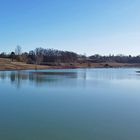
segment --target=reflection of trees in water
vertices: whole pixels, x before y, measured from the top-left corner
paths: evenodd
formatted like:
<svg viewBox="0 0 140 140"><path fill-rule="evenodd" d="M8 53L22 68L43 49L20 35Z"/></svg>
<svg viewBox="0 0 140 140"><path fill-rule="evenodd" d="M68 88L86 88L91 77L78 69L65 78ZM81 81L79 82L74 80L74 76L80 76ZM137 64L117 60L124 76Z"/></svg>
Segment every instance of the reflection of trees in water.
<svg viewBox="0 0 140 140"><path fill-rule="evenodd" d="M16 71L18 72L12 71L14 72L10 72L8 75L9 80L10 79L12 84L16 84L17 88L19 88L21 86L22 82L22 81L27 80L28 80L28 75L24 73L21 71Z"/></svg>
<svg viewBox="0 0 140 140"><path fill-rule="evenodd" d="M0 79L4 80L5 78L6 80L7 75L6 77L6 72L2 71L4 72L0 72Z"/></svg>
<svg viewBox="0 0 140 140"><path fill-rule="evenodd" d="M16 80L16 77L14 72L11 72L10 78L12 83Z"/></svg>
<svg viewBox="0 0 140 140"><path fill-rule="evenodd" d="M55 79L50 78L46 75L41 75L37 73L31 73L33 72L29 73L29 75L28 80L32 82L34 82L38 85L49 82L54 82L57 80Z"/></svg>
<svg viewBox="0 0 140 140"><path fill-rule="evenodd" d="M9 72L0 72L0 79L4 79L3 80L7 78L10 79L11 83L16 85L18 89L23 84L24 84L25 81L29 82L34 83L37 85L45 84L50 83L59 83L64 80L70 78L77 78L77 73L75 72L41 72L35 71L31 72L19 71L13 71Z"/></svg>
<svg viewBox="0 0 140 140"><path fill-rule="evenodd" d="M69 81L66 79L70 79L77 78L77 73L75 72L30 72L29 75L29 81L31 81L31 82L36 84L37 85L48 84L46 85L52 86L54 85L55 87L58 83L59 84L61 85L63 80L64 81Z"/></svg>
<svg viewBox="0 0 140 140"><path fill-rule="evenodd" d="M0 74L0 79L3 80L7 79L6 80L10 79L11 83L16 85L18 88L22 85L20 84L25 84L25 81L30 83L27 84L35 84L38 86L45 84L43 85L47 86L70 86L75 87L77 83L75 82L78 80L71 80L79 78L83 80L81 81L84 86L86 86L87 81L91 79L93 81L97 82L101 80L121 80L134 78L134 75L129 75L133 72L128 70L122 69L90 69L83 69L81 70L66 70L62 71L58 70L50 71L11 71L7 72L1 71ZM137 77L139 76L135 75L137 79Z"/></svg>

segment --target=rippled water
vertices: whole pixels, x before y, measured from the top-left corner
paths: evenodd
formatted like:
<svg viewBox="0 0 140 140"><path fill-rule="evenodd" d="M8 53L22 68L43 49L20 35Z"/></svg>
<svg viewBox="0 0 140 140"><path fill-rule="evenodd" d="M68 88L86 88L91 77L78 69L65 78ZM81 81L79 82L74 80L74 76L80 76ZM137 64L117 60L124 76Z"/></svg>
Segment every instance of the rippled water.
<svg viewBox="0 0 140 140"><path fill-rule="evenodd" d="M31 71L18 71L0 72L0 140L140 140L140 132L139 134L140 126L140 73L138 73L139 69L74 69L72 70L53 70Z"/></svg>

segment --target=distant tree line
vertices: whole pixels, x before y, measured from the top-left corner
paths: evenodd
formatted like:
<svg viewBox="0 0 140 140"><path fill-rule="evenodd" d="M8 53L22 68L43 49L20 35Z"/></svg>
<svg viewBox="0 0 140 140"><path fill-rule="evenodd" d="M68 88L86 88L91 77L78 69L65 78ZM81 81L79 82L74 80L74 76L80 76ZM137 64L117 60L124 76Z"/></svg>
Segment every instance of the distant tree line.
<svg viewBox="0 0 140 140"><path fill-rule="evenodd" d="M92 62L96 63L109 62L125 63L140 63L140 55L136 56L127 55L129 56L121 55L115 55L103 56L96 54L97 55L93 55L89 57L89 60Z"/></svg>
<svg viewBox="0 0 140 140"><path fill-rule="evenodd" d="M78 61L78 57L79 55L77 53L69 51L64 51L53 49L36 48L35 50L32 50L27 53L27 52L22 53L21 51L21 47L19 46L17 46L15 50L15 52L11 52L10 54L7 54L3 52L0 54L0 58L10 58L13 62L14 60L16 61L27 62L25 63L32 64L47 65L51 65L55 63L74 63Z"/></svg>
<svg viewBox="0 0 140 140"><path fill-rule="evenodd" d="M112 55L104 56L97 54L87 57L84 55L80 55L74 52L69 51L65 51L53 49L35 48L37 49L33 50L32 50L28 52L23 52L22 54L22 50L20 46L17 46L15 50L16 51L13 51L9 54L3 53L5 52L0 53L0 58L10 58L12 62L13 61L18 61L25 62L29 64L47 65L53 65L63 63L77 63L75 62L82 63L101 63L105 62L105 63L109 62L126 63L140 63L140 55L136 56L130 56L132 55L127 56L123 55Z"/></svg>
<svg viewBox="0 0 140 140"><path fill-rule="evenodd" d="M61 63L61 62L65 63L76 62L78 59L78 54L77 54L73 52L67 51L63 51L52 49L45 49L41 48L37 48L33 51L30 51L27 55L27 63L31 63L35 64L33 63L42 64L57 63Z"/></svg>

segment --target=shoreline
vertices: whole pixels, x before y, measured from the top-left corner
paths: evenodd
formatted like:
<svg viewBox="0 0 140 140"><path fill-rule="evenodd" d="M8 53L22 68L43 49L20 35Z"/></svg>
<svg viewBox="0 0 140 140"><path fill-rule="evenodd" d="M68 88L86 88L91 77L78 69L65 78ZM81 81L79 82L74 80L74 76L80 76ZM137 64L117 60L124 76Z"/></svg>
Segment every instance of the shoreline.
<svg viewBox="0 0 140 140"><path fill-rule="evenodd" d="M88 68L140 68L140 63L132 63L134 64L126 63L118 63L114 62L98 63L75 63L71 64L67 63L63 63L62 65L49 66L43 65L27 64L22 62L13 62L9 59L4 59L0 58L0 71L10 71L27 70L39 70L56 69L71 69Z"/></svg>
<svg viewBox="0 0 140 140"><path fill-rule="evenodd" d="M86 66L88 67L82 66L84 67L80 66L82 67L65 67L61 66L63 67L51 66L43 66L43 68L39 66L37 69L35 68L29 68L31 67L23 68L1 68L0 66L0 72L3 71L20 71L33 70L48 70L53 69L57 70L62 69L88 69L86 68L91 69L111 69L115 68L113 69L122 68L140 68L140 66L136 66L132 65L134 66L130 65L132 66L128 65L126 66L121 66L107 67L99 67L101 66L97 67L99 66L95 67L90 67Z"/></svg>

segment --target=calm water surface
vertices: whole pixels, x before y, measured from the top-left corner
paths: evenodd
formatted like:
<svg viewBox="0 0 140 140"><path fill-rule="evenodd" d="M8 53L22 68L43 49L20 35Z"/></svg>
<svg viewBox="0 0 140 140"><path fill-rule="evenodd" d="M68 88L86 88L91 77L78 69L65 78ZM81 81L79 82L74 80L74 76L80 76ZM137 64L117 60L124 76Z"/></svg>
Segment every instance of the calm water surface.
<svg viewBox="0 0 140 140"><path fill-rule="evenodd" d="M140 140L140 75L135 72L140 69L75 69L73 70L66 70L20 71L0 72L0 140Z"/></svg>

